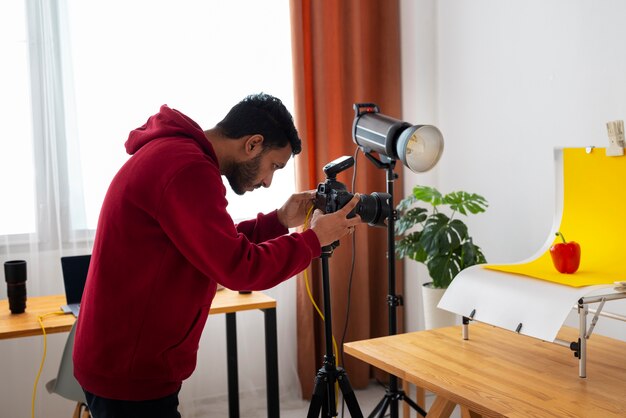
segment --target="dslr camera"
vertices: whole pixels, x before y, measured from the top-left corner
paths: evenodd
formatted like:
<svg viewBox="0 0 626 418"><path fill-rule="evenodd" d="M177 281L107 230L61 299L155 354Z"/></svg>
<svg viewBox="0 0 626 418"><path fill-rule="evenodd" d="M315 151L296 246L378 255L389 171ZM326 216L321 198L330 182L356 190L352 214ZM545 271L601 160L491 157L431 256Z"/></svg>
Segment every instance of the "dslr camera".
<svg viewBox="0 0 626 418"><path fill-rule="evenodd" d="M342 208L353 198L354 194L348 192L346 186L342 183L336 180L337 174L353 166L354 164L354 158L350 156L343 156L329 163L322 168L327 178L325 182L318 184L315 201L315 208L321 210L325 213L332 213ZM391 212L391 195L387 193L381 193L375 192L370 195L360 194L360 201L352 211L348 214L348 218L354 217L357 213L363 222L367 222L370 226L387 227L385 222Z"/></svg>

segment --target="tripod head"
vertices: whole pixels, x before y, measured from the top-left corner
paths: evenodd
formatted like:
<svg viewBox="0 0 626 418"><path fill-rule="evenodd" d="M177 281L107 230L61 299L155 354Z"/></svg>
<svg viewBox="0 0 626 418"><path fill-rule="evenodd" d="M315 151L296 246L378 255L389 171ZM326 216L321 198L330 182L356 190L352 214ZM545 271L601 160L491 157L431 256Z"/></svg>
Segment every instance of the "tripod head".
<svg viewBox="0 0 626 418"><path fill-rule="evenodd" d="M340 241L335 241L329 245L321 247L321 257L326 256L327 258L332 256L334 249L340 245Z"/></svg>

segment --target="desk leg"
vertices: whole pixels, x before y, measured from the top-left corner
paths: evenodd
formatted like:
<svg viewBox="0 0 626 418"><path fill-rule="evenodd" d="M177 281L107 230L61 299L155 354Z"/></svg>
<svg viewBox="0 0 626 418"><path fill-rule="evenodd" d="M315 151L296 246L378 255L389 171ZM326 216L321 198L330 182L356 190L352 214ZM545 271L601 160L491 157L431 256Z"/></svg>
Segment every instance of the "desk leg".
<svg viewBox="0 0 626 418"><path fill-rule="evenodd" d="M236 327L236 313L226 313L226 328L227 350L227 365L228 387L229 413L229 418L239 418L239 403L238 380L237 336Z"/></svg>
<svg viewBox="0 0 626 418"><path fill-rule="evenodd" d="M467 407L461 405L461 418L482 418L482 415L471 410Z"/></svg>
<svg viewBox="0 0 626 418"><path fill-rule="evenodd" d="M276 308L264 309L265 329L265 336L266 374L267 396L268 418L278 418L280 413L279 410L279 385L278 364L277 331Z"/></svg>
<svg viewBox="0 0 626 418"><path fill-rule="evenodd" d="M428 412L427 416L433 418L449 418L455 408L456 404L446 399L439 395L437 395L431 407Z"/></svg>
<svg viewBox="0 0 626 418"><path fill-rule="evenodd" d="M409 398L411 397L411 389L409 384L407 380L402 380L402 389L405 395ZM410 418L410 408L408 403L407 402L403 402L403 418Z"/></svg>

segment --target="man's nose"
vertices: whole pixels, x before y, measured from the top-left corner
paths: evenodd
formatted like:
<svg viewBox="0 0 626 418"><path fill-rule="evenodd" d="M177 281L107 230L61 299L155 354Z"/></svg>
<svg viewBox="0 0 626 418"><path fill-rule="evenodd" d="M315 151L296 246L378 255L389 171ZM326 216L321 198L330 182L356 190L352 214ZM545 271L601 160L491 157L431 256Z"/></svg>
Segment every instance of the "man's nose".
<svg viewBox="0 0 626 418"><path fill-rule="evenodd" d="M263 187L267 188L270 187L271 184L273 179L273 173L271 173L262 180L262 183Z"/></svg>

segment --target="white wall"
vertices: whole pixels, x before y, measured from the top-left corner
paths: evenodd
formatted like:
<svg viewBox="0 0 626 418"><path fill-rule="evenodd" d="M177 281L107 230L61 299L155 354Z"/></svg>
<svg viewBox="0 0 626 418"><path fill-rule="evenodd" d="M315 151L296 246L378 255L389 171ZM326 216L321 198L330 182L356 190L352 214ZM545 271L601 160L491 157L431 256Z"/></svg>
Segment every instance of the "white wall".
<svg viewBox="0 0 626 418"><path fill-rule="evenodd" d="M446 147L441 161L431 173L420 176L404 170L405 194L417 183L435 185L445 192L464 190L485 196L490 205L486 213L467 219L470 231L490 262L515 262L532 255L545 241L552 225L554 209L554 175L553 148L559 146L605 146L608 142L605 125L607 121L626 118L626 2L605 0L595 1L540 0L510 1L488 0L402 0L402 39L404 100L404 119L414 123L434 123L443 131ZM427 272L413 262L408 262L405 296L408 329L417 330L423 326L420 310L418 284L427 281ZM595 331L626 340L626 324L602 318ZM606 307L626 315L626 303Z"/></svg>

